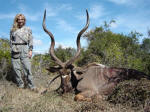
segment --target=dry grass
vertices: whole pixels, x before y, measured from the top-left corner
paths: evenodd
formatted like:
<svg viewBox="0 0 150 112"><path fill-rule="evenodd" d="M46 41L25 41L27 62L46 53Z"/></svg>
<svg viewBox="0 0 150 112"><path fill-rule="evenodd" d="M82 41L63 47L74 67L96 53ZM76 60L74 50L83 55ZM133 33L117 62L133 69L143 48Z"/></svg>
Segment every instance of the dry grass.
<svg viewBox="0 0 150 112"><path fill-rule="evenodd" d="M72 99L74 99L74 94L72 93L70 93L63 95L60 94L55 92L54 89L56 89L59 85L60 82L58 78L52 85L49 89L47 93L43 95L38 94L40 93L35 93L27 89L23 89L21 90L16 87L13 83L6 81L0 81L0 112L135 112L135 110L127 106L123 106L119 104L116 105L112 104L105 100L105 97L103 100L99 100L95 97L92 102L76 102ZM49 80L55 76L41 75L36 75L38 74L34 75L35 84L36 84L38 88L44 88ZM142 107L140 111L139 109L139 112L143 112L143 111Z"/></svg>

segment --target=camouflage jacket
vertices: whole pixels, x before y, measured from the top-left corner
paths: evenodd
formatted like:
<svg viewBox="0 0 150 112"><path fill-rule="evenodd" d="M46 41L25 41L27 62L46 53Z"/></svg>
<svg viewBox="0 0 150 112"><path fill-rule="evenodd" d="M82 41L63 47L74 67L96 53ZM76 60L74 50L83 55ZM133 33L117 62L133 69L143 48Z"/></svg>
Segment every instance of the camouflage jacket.
<svg viewBox="0 0 150 112"><path fill-rule="evenodd" d="M29 51L33 49L33 41L32 32L30 28L25 26L23 26L23 27L13 32L11 30L10 35L10 43L11 51L18 52L14 50L16 50L16 46L17 47L21 46L17 44L27 44L29 47Z"/></svg>

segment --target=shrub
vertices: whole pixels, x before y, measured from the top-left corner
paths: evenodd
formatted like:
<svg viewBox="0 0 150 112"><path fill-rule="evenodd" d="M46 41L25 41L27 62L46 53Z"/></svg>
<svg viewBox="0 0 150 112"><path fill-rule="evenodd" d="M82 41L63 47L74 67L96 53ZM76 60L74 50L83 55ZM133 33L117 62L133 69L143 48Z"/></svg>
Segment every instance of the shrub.
<svg viewBox="0 0 150 112"><path fill-rule="evenodd" d="M133 107L138 107L142 105L143 107L149 99L150 97L150 81L146 79L142 79L140 80L130 80L124 81L118 84L115 88L112 94L108 96L108 99L107 100L112 103L116 104L120 104Z"/></svg>

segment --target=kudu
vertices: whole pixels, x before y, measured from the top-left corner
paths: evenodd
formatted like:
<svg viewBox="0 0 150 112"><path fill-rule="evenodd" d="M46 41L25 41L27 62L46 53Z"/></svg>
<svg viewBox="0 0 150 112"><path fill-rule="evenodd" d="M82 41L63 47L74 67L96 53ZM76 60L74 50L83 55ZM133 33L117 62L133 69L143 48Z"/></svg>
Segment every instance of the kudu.
<svg viewBox="0 0 150 112"><path fill-rule="evenodd" d="M54 52L55 40L53 34L49 31L47 29L45 25L46 12L45 10L43 21L43 28L46 33L50 36L51 40L50 51L49 51L52 58L59 66L50 67L49 70L51 72L57 72L60 74L59 75L52 79L50 83L48 84L50 84L56 79L59 77L61 77L61 83L60 87L62 88L63 92L64 93L74 90L76 94L75 98L73 99L83 101L87 100L91 100L91 97L95 95L111 94L112 90L116 85L118 83L121 81L128 79L134 78L139 79L142 77L146 77L147 78L148 76L142 72L132 69L120 68L114 68L110 67L100 64L95 63L91 63L81 68L79 67L74 67L72 63L79 57L81 47L80 44L80 38L82 34L86 31L89 25L89 15L87 10L86 9L87 19L85 27L84 27L78 34L76 42L77 44L77 51L74 57L73 57L69 60L65 62L63 62L59 59L56 56Z"/></svg>

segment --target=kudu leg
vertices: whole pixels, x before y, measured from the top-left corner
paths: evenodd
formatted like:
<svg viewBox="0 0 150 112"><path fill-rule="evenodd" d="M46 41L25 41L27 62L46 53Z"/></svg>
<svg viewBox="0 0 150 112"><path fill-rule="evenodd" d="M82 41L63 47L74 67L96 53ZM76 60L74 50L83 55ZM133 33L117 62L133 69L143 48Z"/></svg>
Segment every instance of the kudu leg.
<svg viewBox="0 0 150 112"><path fill-rule="evenodd" d="M91 90L87 90L85 91L80 93L75 96L74 99L76 101L90 101L88 102L92 101L92 98L90 98L96 94L97 93Z"/></svg>

